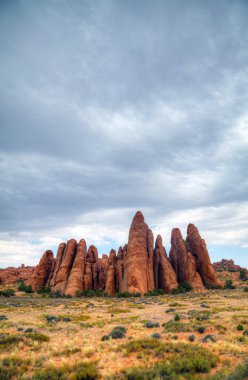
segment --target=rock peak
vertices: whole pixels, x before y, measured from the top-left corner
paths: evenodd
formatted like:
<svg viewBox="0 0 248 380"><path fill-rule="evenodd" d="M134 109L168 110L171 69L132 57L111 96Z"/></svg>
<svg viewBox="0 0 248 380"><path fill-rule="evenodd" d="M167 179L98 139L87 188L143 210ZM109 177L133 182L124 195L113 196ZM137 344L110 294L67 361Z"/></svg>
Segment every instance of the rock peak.
<svg viewBox="0 0 248 380"><path fill-rule="evenodd" d="M137 211L135 214L134 218L132 219L135 220L140 220L144 221L144 217L141 211Z"/></svg>
<svg viewBox="0 0 248 380"><path fill-rule="evenodd" d="M129 230L128 243L119 248L118 253L112 249L109 254L98 258L98 250L94 245L86 246L86 242L83 238L78 242L73 238L59 245L56 259L54 259L52 251L46 251L28 282L34 290L50 288L52 292L57 292L74 296L78 293L90 290L101 290L113 296L118 292L128 291L132 293L139 293L144 294L157 289L162 289L166 292L170 292L183 282L188 282L194 290L202 290L206 286L214 284L220 284L216 276L208 254L205 242L201 237L197 228L191 222L188 226L186 242L182 236L181 231L177 228L172 229L170 254L168 259L161 235L157 235L155 245L153 232L148 226L141 211L137 211L134 216Z"/></svg>

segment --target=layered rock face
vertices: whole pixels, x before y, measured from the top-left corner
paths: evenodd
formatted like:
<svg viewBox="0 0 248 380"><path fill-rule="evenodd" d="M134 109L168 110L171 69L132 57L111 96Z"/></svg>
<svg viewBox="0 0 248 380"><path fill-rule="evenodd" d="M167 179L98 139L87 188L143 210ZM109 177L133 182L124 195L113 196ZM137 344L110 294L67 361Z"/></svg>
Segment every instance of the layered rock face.
<svg viewBox="0 0 248 380"><path fill-rule="evenodd" d="M185 241L182 237L181 232L177 227L172 230L171 241L171 248L169 256L173 267L176 273L178 282L188 282L194 290L200 290L205 289L200 275L197 271L196 264L196 260L194 256L188 251L187 246Z"/></svg>
<svg viewBox="0 0 248 380"><path fill-rule="evenodd" d="M210 261L208 251L205 242L201 237L197 228L193 224L189 224L187 230L187 237L186 241L189 250L196 259L196 264L197 270L200 274L202 279L205 286L210 286L212 285L221 286L221 283L218 278Z"/></svg>
<svg viewBox="0 0 248 380"><path fill-rule="evenodd" d="M56 260L54 259L52 251L46 251L42 257L39 264L35 269L27 283L31 285L34 290L50 287L51 291L74 296L79 292L91 290L103 290L108 294L113 296L118 292L127 291L131 293L139 293L144 294L155 289L162 289L167 293L178 287L181 282L188 282L194 290L203 290L206 285L220 285L210 261L205 242L201 238L195 225L189 224L187 240L183 240L180 230L176 228L172 230L170 254L168 258L162 242L162 238L159 234L154 245L153 232L148 227L141 212L137 211L133 219L129 233L128 244L119 248L117 256L115 250L111 250L109 256L103 255L99 259L97 247L90 245L87 251L85 239L80 240L78 244L75 239L68 240L67 244L61 243L58 248Z"/></svg>

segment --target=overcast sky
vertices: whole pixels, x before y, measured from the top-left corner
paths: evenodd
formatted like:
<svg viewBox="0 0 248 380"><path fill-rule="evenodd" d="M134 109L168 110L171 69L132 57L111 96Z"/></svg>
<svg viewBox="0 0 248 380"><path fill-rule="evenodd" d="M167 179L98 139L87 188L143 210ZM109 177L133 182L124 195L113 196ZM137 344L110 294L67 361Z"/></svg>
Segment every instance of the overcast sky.
<svg viewBox="0 0 248 380"><path fill-rule="evenodd" d="M180 227L185 237L188 222L196 224L210 251L211 259L232 258L240 265L248 267L248 1L222 0L71 0L0 0L0 192L0 266L27 264L36 264L44 250L52 248L56 254L57 244L70 238L85 238L88 245L96 244L100 253L108 253L111 247L116 248L127 242L129 225L136 210L141 210L155 234L161 233L168 252L170 245L170 232L173 227Z"/></svg>

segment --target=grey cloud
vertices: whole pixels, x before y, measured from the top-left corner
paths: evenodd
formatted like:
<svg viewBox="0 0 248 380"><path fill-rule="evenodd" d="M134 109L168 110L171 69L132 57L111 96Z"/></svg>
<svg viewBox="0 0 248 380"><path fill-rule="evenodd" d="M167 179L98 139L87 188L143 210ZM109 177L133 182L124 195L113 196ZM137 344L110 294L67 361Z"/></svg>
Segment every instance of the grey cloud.
<svg viewBox="0 0 248 380"><path fill-rule="evenodd" d="M195 209L227 206L234 203L242 205L247 199L248 184L246 179L248 143L247 134L248 74L247 70L248 52L247 1L146 1L59 1L20 1L0 2L0 124L1 212L0 229L3 234L42 233L78 223L82 214L92 217L110 209L126 213L122 223L126 226L131 210L144 209L154 221L172 213ZM216 221L222 217L213 215Z"/></svg>

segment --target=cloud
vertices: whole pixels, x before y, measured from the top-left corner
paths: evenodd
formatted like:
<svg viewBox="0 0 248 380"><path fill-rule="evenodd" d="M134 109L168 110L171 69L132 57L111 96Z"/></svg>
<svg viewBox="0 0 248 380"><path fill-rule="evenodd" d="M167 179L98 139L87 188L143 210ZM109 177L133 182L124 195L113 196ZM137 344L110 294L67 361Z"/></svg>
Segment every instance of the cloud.
<svg viewBox="0 0 248 380"><path fill-rule="evenodd" d="M243 1L210 4L204 1L193 1L186 5L182 2L146 1L75 1L70 5L63 1L20 1L0 3L0 78L1 82L0 97L1 136L0 143L0 209L1 265L37 261L42 251L51 246L54 250L58 241L74 237L86 237L88 241L99 245L101 252L125 243L131 218L137 209L141 209L156 231L163 234L168 248L171 226L178 225L185 231L187 223L194 220L209 245L247 247L248 226L241 210L246 210L248 188L247 173L248 159L247 106L248 98L247 3Z"/></svg>

